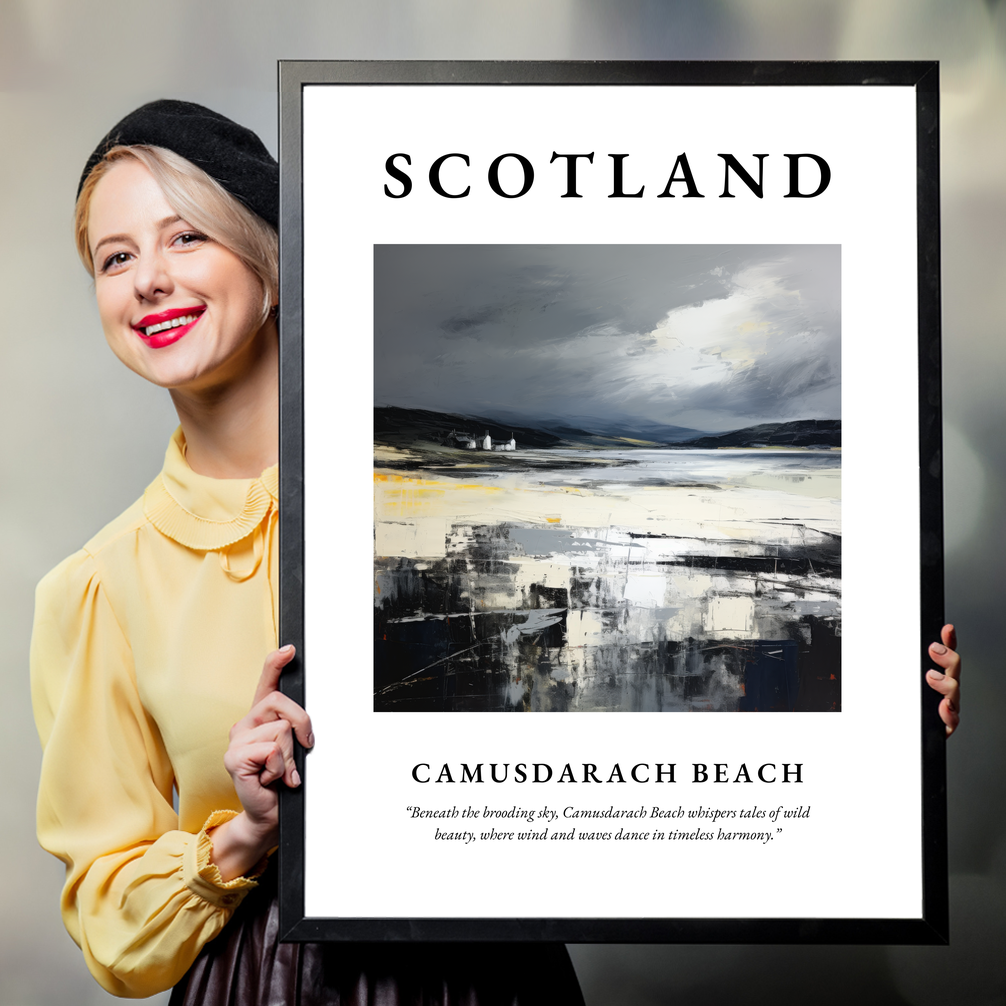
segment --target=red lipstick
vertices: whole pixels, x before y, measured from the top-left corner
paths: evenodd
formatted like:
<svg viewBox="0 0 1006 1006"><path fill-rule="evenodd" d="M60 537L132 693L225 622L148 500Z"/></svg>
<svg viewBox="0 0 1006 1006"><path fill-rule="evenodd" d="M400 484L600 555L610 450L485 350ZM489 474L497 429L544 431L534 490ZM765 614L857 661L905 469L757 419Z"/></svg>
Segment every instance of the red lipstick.
<svg viewBox="0 0 1006 1006"><path fill-rule="evenodd" d="M178 341L192 329L206 309L204 305L172 309L145 316L132 326L135 333L151 348L161 348ZM182 323L178 323L182 319L190 319Z"/></svg>

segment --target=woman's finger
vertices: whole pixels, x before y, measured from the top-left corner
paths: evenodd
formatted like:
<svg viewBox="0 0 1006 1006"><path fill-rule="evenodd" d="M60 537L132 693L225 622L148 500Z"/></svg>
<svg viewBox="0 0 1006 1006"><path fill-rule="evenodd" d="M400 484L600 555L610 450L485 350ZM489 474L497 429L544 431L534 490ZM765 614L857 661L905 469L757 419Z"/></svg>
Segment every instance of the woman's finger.
<svg viewBox="0 0 1006 1006"><path fill-rule="evenodd" d="M945 694L939 705L938 710L941 720L945 723L947 737L951 735L960 723L960 715L958 703L958 694L955 682L945 676L941 679L933 680L933 676L940 672L930 671L927 677L928 683L938 691L943 691L938 685L948 683L954 686L950 694Z"/></svg>
<svg viewBox="0 0 1006 1006"><path fill-rule="evenodd" d="M314 743L311 720L305 710L291 698L278 691L274 691L265 696L240 722L240 726L247 729L261 724L279 719L285 720L292 725L301 744L306 747L312 747Z"/></svg>
<svg viewBox="0 0 1006 1006"><path fill-rule="evenodd" d="M941 643L932 643L929 648L929 656L943 671L947 675L956 680L960 678L961 656L954 650Z"/></svg>
<svg viewBox="0 0 1006 1006"><path fill-rule="evenodd" d="M258 685L252 703L253 708L267 695L277 689L279 680L283 669L293 658L296 652L294 646L291 644L273 651L266 657Z"/></svg>
<svg viewBox="0 0 1006 1006"><path fill-rule="evenodd" d="M952 706L956 710L960 686L959 682L951 676L931 668L927 673L927 681L933 689L950 700Z"/></svg>
<svg viewBox="0 0 1006 1006"><path fill-rule="evenodd" d="M960 715L956 708L951 705L949 699L946 698L941 701L939 708L939 714L945 725L946 734L949 738L960 723Z"/></svg>
<svg viewBox="0 0 1006 1006"><path fill-rule="evenodd" d="M259 781L263 788L283 777L286 763L283 754L281 745L277 742L273 742L269 747L269 751L262 764L262 768L259 774ZM263 747L269 743L264 742Z"/></svg>
<svg viewBox="0 0 1006 1006"><path fill-rule="evenodd" d="M260 783L264 786L268 786L282 778L286 770L286 762L279 744L273 746L273 750L264 765L259 777Z"/></svg>
<svg viewBox="0 0 1006 1006"><path fill-rule="evenodd" d="M295 788L300 785L300 777L295 764L291 725L284 719L276 719L259 725L241 733L233 741L235 747L243 747L272 742L279 746L283 761L282 776L286 785Z"/></svg>
<svg viewBox="0 0 1006 1006"><path fill-rule="evenodd" d="M957 650L958 646L955 626L952 624L943 625L941 632L941 639L943 644L952 650Z"/></svg>
<svg viewBox="0 0 1006 1006"><path fill-rule="evenodd" d="M932 669L927 672L926 678L929 685L944 696L939 706L939 714L945 725L947 737L954 732L960 721L960 687L961 659L957 651L957 636L954 624L945 624L941 631L941 642L929 644L929 657L941 667L942 671Z"/></svg>
<svg viewBox="0 0 1006 1006"><path fill-rule="evenodd" d="M229 748L224 757L224 763L227 770L235 780L257 781L260 786L267 786L284 775L285 763L281 746L276 740L262 740Z"/></svg>
<svg viewBox="0 0 1006 1006"><path fill-rule="evenodd" d="M960 685L958 679L931 668L927 673L926 677L928 685L944 697L938 707L939 714L945 725L947 737L951 735L959 724L960 718L959 700L960 692Z"/></svg>

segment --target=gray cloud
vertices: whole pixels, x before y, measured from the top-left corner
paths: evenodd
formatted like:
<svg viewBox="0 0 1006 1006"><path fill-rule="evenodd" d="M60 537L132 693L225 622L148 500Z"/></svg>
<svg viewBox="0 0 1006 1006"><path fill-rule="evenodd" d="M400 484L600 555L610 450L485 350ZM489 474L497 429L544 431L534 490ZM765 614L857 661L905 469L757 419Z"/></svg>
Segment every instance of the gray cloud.
<svg viewBox="0 0 1006 1006"><path fill-rule="evenodd" d="M721 429L780 418L837 418L840 414L840 249L836 246L486 246L378 246L375 250L375 404L526 418L589 419L597 425L659 423Z"/></svg>

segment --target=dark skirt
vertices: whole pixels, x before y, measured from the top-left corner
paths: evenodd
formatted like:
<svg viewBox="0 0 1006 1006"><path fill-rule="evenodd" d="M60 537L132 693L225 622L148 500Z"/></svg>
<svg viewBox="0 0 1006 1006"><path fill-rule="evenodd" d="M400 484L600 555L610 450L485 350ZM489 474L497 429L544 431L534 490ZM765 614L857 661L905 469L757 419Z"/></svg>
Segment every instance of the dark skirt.
<svg viewBox="0 0 1006 1006"><path fill-rule="evenodd" d="M564 944L478 943L278 943L278 912L273 871L269 870L260 887L250 893L220 935L204 947L184 979L173 989L169 1006L583 1006L583 997Z"/></svg>

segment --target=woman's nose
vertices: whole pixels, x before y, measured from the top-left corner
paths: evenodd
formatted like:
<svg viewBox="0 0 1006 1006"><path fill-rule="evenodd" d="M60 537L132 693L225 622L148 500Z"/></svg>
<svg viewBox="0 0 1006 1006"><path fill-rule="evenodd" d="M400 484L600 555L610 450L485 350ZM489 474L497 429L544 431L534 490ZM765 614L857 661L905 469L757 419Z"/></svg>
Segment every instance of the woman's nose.
<svg viewBox="0 0 1006 1006"><path fill-rule="evenodd" d="M163 254L158 250L139 255L134 273L134 287L137 299L141 301L153 301L170 294L173 290L173 283L167 261Z"/></svg>

